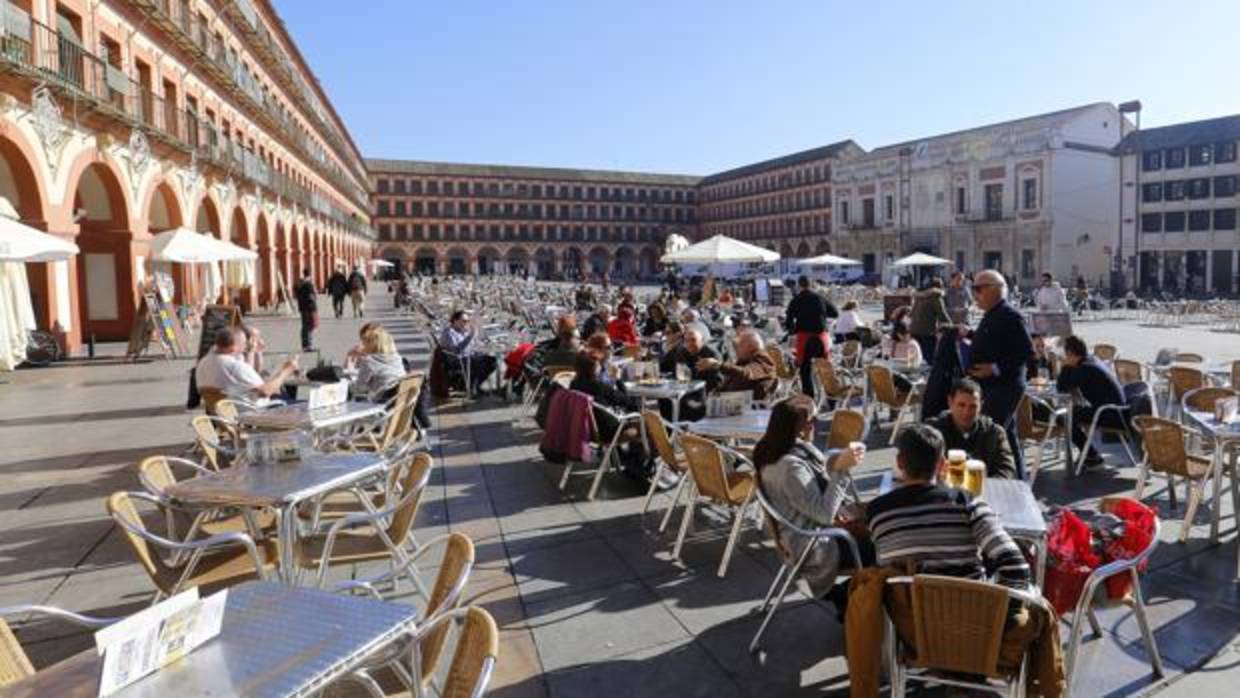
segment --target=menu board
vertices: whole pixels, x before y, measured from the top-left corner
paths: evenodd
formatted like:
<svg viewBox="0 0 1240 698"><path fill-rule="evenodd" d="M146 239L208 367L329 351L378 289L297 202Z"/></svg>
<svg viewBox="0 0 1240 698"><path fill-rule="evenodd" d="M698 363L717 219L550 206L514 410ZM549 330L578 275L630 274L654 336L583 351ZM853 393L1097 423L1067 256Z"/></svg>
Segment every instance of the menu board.
<svg viewBox="0 0 1240 698"><path fill-rule="evenodd" d="M1048 337L1065 337L1072 334L1072 328L1071 317L1069 313L1051 312L1032 312L1027 315L1027 325L1031 333L1038 334Z"/></svg>
<svg viewBox="0 0 1240 698"><path fill-rule="evenodd" d="M227 305L209 305L204 308L201 318L201 328L198 358L204 356L210 349L219 330L226 328L239 326L241 322L240 310L235 306Z"/></svg>

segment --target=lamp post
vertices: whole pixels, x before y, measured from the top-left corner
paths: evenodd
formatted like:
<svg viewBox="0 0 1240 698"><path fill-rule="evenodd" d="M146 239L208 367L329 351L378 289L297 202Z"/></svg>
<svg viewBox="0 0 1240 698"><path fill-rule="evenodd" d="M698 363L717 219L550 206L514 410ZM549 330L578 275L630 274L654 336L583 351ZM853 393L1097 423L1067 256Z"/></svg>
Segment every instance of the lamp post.
<svg viewBox="0 0 1240 698"><path fill-rule="evenodd" d="M1140 187L1140 175L1143 163L1143 153L1141 147L1140 117L1142 106L1140 100L1132 100L1119 104L1121 145L1124 138L1123 131L1124 115L1135 112L1135 145L1133 193L1134 197L1133 218L1133 257L1137 260L1140 235L1139 227L1141 194ZM1125 262L1124 233L1124 165L1125 151L1121 149L1119 163L1120 184L1119 191L1119 233L1113 260L1111 284L1113 298L1123 296L1127 290L1127 274ZM1139 279L1134 278L1134 285L1139 284ZM1137 265L1133 264L1134 272L1138 271Z"/></svg>

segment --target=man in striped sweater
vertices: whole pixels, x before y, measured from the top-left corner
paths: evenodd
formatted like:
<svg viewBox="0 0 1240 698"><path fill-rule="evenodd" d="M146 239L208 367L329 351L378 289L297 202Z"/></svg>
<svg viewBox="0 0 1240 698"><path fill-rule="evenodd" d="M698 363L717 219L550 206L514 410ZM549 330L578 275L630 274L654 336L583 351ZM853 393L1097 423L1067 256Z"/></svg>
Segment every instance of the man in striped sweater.
<svg viewBox="0 0 1240 698"><path fill-rule="evenodd" d="M945 464L943 436L934 428L924 424L916 424L902 430L897 439L896 482L892 491L871 501L866 508L866 516L880 567L912 562L915 572L978 579L994 575L998 583L1021 590L1027 589L1031 579L1030 569L1020 550L1001 526L997 516L984 501L963 490L938 484L937 479Z"/></svg>

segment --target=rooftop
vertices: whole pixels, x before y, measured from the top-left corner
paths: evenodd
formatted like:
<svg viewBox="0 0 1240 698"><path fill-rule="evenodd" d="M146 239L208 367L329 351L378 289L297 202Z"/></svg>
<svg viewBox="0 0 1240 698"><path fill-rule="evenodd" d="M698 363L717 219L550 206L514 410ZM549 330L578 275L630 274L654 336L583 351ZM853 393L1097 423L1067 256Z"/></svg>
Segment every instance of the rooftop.
<svg viewBox="0 0 1240 698"><path fill-rule="evenodd" d="M699 176L586 169L440 162L411 160L367 159L366 166L373 175L404 174L550 180L562 180L605 183L695 187L701 180Z"/></svg>
<svg viewBox="0 0 1240 698"><path fill-rule="evenodd" d="M847 139L830 144L754 163L707 176L701 180L700 184L705 185L713 184L752 175L771 170L817 160L836 157L851 146L854 149L864 152L853 140Z"/></svg>
<svg viewBox="0 0 1240 698"><path fill-rule="evenodd" d="M1227 116L1135 131L1124 138L1118 146L1118 153L1131 153L1141 149L1158 149L1180 147L1195 144L1206 144L1220 141L1240 139L1240 115Z"/></svg>

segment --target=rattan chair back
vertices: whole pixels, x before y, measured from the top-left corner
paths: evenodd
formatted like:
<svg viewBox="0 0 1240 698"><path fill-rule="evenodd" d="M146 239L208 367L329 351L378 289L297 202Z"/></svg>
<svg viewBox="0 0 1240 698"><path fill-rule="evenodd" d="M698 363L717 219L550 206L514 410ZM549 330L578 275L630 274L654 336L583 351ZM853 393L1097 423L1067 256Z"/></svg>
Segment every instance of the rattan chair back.
<svg viewBox="0 0 1240 698"><path fill-rule="evenodd" d="M793 378L796 374L794 369L785 359L785 357L780 347L774 345L766 347L766 352L773 362L776 372L777 378L785 380Z"/></svg>
<svg viewBox="0 0 1240 698"><path fill-rule="evenodd" d="M1168 384L1172 399L1178 402L1190 391L1204 387L1205 381L1203 372L1197 369L1183 366L1172 366L1168 372Z"/></svg>
<svg viewBox="0 0 1240 698"><path fill-rule="evenodd" d="M1191 352L1183 352L1174 354L1173 362L1180 363L1204 363L1204 356L1200 354Z"/></svg>
<svg viewBox="0 0 1240 698"><path fill-rule="evenodd" d="M960 578L934 575L916 575L913 580L912 593L915 639L913 665L929 669L997 677L999 653L1009 604L1008 589L996 584Z"/></svg>
<svg viewBox="0 0 1240 698"><path fill-rule="evenodd" d="M1118 349L1115 345L1107 343L1096 343L1093 350L1095 357L1103 361L1112 361L1117 357L1119 353Z"/></svg>
<svg viewBox="0 0 1240 698"><path fill-rule="evenodd" d="M1223 399L1238 396L1237 391L1224 387L1205 387L1187 392L1182 399L1182 404L1192 410L1213 413L1217 402Z"/></svg>
<svg viewBox="0 0 1240 698"><path fill-rule="evenodd" d="M861 342L857 340L847 340L841 346L841 365L850 368L856 368L860 365L863 347Z"/></svg>
<svg viewBox="0 0 1240 698"><path fill-rule="evenodd" d="M682 470L676 455L674 447L665 425L659 413L649 410L642 410L642 417L648 435L653 444L658 455L669 468L678 471Z"/></svg>
<svg viewBox="0 0 1240 698"><path fill-rule="evenodd" d="M1240 360L1234 360L1231 365L1230 380L1232 389L1240 391Z"/></svg>
<svg viewBox="0 0 1240 698"><path fill-rule="evenodd" d="M871 385L872 398L882 404L898 408L903 406L904 401L896 389L890 368L885 366L877 365L866 366L866 373Z"/></svg>
<svg viewBox="0 0 1240 698"><path fill-rule="evenodd" d="M212 468L218 471L221 467L219 449L221 445L219 432L215 422L211 416L198 415L191 418L191 426L195 433L198 445Z"/></svg>
<svg viewBox="0 0 1240 698"><path fill-rule="evenodd" d="M463 533L450 533L447 538L443 557L423 615L424 623L458 607L461 599L461 594L475 562L475 549L471 539ZM449 628L445 623L433 627L419 638L419 648L421 659L422 681L427 681L433 675L432 670L437 666L447 638Z"/></svg>
<svg viewBox="0 0 1240 698"><path fill-rule="evenodd" d="M127 492L120 491L112 494L106 501L106 506L110 516L119 523L123 522L129 524L118 526L134 553L143 569L159 589L167 593L175 586L176 574L175 570L167 564L157 552L153 551L146 540L132 531L130 527L146 532L146 527L131 498Z"/></svg>
<svg viewBox="0 0 1240 698"><path fill-rule="evenodd" d="M231 399L221 399L215 405L214 411L216 416L236 422L238 421L240 412L236 402Z"/></svg>
<svg viewBox="0 0 1240 698"><path fill-rule="evenodd" d="M726 504L739 505L744 502L744 498L736 498L732 496L722 452L716 443L700 436L685 433L680 440L688 465L699 495Z"/></svg>
<svg viewBox="0 0 1240 698"><path fill-rule="evenodd" d="M1121 385L1127 385L1133 383L1141 382L1144 378L1141 364L1137 361L1129 359L1113 359L1112 365L1115 375Z"/></svg>
<svg viewBox="0 0 1240 698"><path fill-rule="evenodd" d="M839 377L830 358L820 357L812 360L813 371L824 392L829 396L836 397L852 392L860 392L858 388L845 384Z"/></svg>
<svg viewBox="0 0 1240 698"><path fill-rule="evenodd" d="M1184 428L1178 423L1167 419L1150 416L1139 416L1134 419L1134 424L1141 436L1143 449L1145 453L1147 466L1154 471L1186 477L1190 477Z"/></svg>
<svg viewBox="0 0 1240 698"><path fill-rule="evenodd" d="M458 636L452 662L440 694L440 698L470 698L481 695L485 686L479 684L486 681L488 673L499 653L499 634L497 626L491 615L482 608L470 607L465 614L462 628Z"/></svg>
<svg viewBox="0 0 1240 698"><path fill-rule="evenodd" d="M635 361L641 359L642 355L642 348L640 344L627 344L623 346L622 352L623 356Z"/></svg>
<svg viewBox="0 0 1240 698"><path fill-rule="evenodd" d="M1018 436L1022 439L1028 439L1033 440L1042 438L1037 432L1034 417L1032 400L1027 396L1023 396L1017 407L1016 416L1016 425Z"/></svg>
<svg viewBox="0 0 1240 698"><path fill-rule="evenodd" d="M863 441L866 429L866 420L864 414L860 411L848 409L837 409L832 414L831 426L826 445L828 449L847 448L849 444L855 441Z"/></svg>
<svg viewBox="0 0 1240 698"><path fill-rule="evenodd" d="M0 618L0 688L33 675L35 671L29 660L27 655L14 635L6 621Z"/></svg>
<svg viewBox="0 0 1240 698"><path fill-rule="evenodd" d="M138 466L140 480L152 494L162 497L165 490L176 483L177 479L164 455L154 455L143 459Z"/></svg>
<svg viewBox="0 0 1240 698"><path fill-rule="evenodd" d="M412 529L420 503L428 481L433 462L429 454L422 452L412 456L412 462L408 467L402 482L397 507L393 514L388 529L388 535L396 546L402 545Z"/></svg>
<svg viewBox="0 0 1240 698"><path fill-rule="evenodd" d="M413 428L413 411L420 392L424 383L425 377L423 373L414 373L408 375L399 382L395 398L387 419L380 442L380 449L385 451L403 440L411 437Z"/></svg>
<svg viewBox="0 0 1240 698"><path fill-rule="evenodd" d="M226 398L225 393L217 388L211 387L204 387L198 386L198 392L202 400L205 412L208 415L215 416L218 403Z"/></svg>

